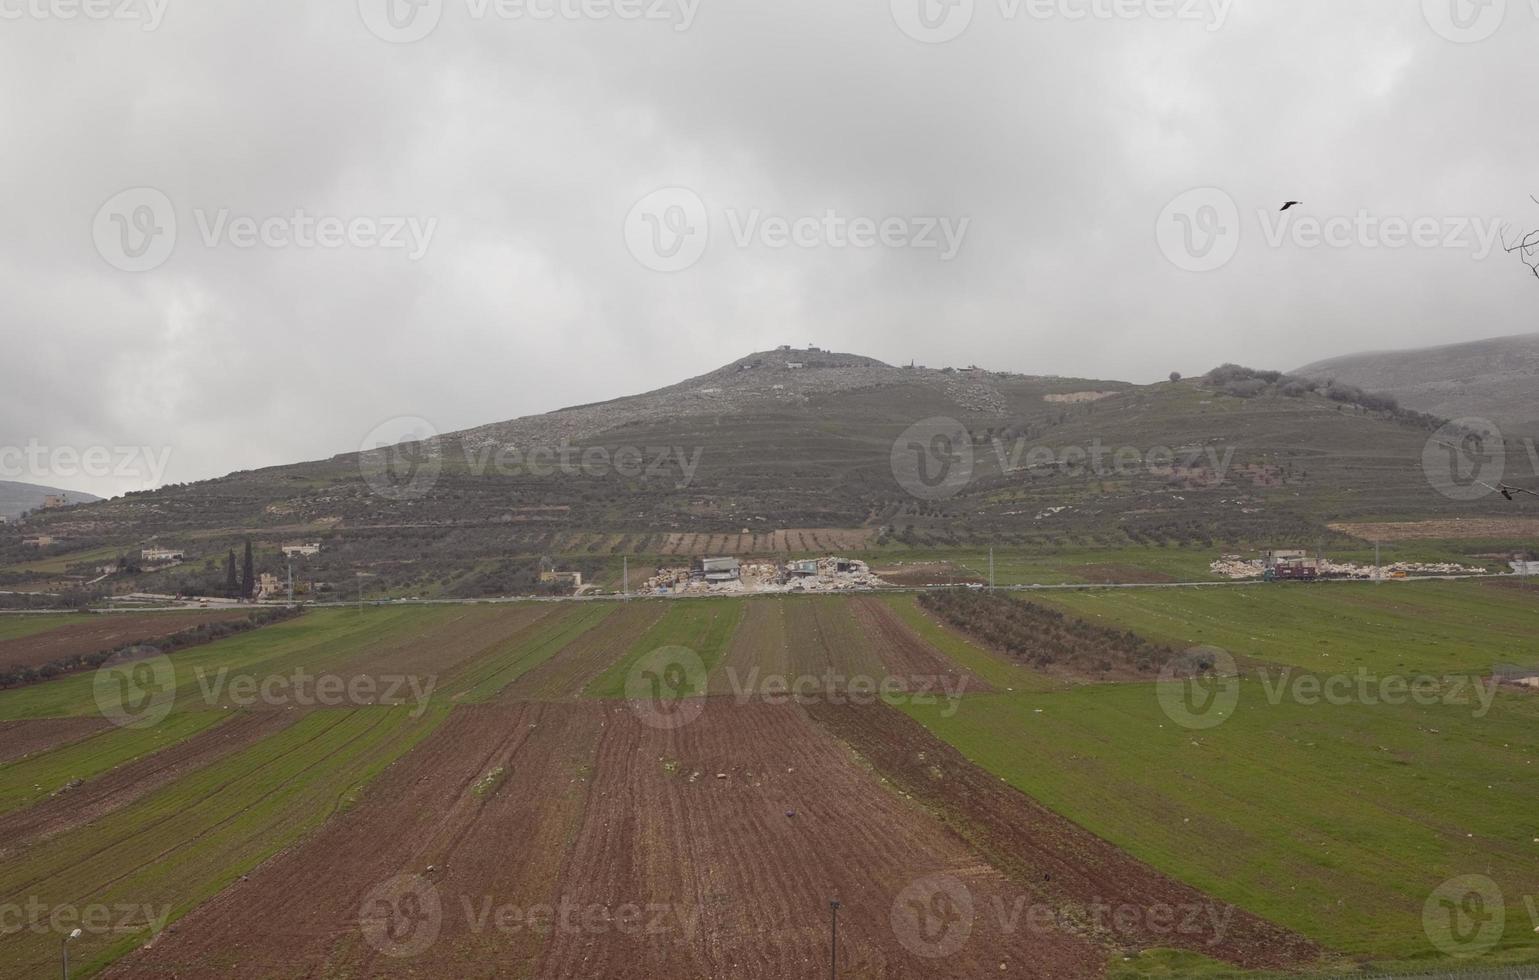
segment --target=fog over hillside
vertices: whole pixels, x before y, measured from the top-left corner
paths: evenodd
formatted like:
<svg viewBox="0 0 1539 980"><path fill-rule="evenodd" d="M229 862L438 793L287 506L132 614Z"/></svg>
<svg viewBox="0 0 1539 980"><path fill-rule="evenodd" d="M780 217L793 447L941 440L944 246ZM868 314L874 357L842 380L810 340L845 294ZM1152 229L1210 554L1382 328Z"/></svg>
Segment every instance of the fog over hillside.
<svg viewBox="0 0 1539 980"><path fill-rule="evenodd" d="M1539 432L1539 332L1422 349L1368 352L1329 359L1307 365L1292 373L1313 378L1332 378L1373 391L1392 394L1406 407L1447 418L1482 417L1519 432Z"/></svg>

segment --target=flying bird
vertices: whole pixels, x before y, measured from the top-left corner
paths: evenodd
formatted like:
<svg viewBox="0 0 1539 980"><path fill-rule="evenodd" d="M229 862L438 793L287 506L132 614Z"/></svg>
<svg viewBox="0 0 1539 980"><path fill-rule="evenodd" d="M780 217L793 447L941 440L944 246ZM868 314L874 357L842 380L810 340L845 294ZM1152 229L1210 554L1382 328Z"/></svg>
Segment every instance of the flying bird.
<svg viewBox="0 0 1539 980"><path fill-rule="evenodd" d="M1287 201L1280 210L1282 211L1286 211L1296 206L1300 206L1303 202L1295 201Z"/></svg>
<svg viewBox="0 0 1539 980"><path fill-rule="evenodd" d="M1500 493L1503 497L1509 501L1516 500L1515 494L1527 494L1539 497L1539 491L1508 485L1504 483L1499 486L1494 487L1488 484L1482 483L1481 485L1486 487L1492 491Z"/></svg>

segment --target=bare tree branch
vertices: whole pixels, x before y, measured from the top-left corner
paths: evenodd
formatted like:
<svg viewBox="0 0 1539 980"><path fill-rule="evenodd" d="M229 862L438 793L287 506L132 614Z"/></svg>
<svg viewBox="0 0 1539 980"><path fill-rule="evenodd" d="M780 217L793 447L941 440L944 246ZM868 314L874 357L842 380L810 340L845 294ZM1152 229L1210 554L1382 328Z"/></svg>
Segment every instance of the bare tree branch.
<svg viewBox="0 0 1539 980"><path fill-rule="evenodd" d="M1527 266L1535 277L1539 279L1539 228L1525 234L1519 239L1509 243L1504 236L1503 242L1506 253L1517 255L1522 262ZM1539 205L1539 197L1531 196L1531 200Z"/></svg>

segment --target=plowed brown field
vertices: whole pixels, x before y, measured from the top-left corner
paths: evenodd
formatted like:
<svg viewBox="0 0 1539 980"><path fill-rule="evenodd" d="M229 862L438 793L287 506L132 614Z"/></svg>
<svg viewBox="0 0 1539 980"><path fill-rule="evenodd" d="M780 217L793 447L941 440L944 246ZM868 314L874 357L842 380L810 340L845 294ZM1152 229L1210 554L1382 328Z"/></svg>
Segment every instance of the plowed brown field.
<svg viewBox="0 0 1539 980"><path fill-rule="evenodd" d="M108 976L356 977L373 976L467 977L774 978L821 976L829 959L828 900L841 899L839 954L842 977L974 977L1006 970L1013 976L1087 976L1101 972L1105 950L1058 929L1006 931L989 915L970 916L967 940L952 950L893 925L930 894L914 886L933 874L963 883L978 910L1008 901L1011 883L926 812L886 789L798 707L711 704L697 722L671 732L647 727L623 704L563 705L485 705L459 709L444 728L381 778L360 805L189 916L153 947L121 961ZM412 876L383 891L378 887L401 875Z"/></svg>

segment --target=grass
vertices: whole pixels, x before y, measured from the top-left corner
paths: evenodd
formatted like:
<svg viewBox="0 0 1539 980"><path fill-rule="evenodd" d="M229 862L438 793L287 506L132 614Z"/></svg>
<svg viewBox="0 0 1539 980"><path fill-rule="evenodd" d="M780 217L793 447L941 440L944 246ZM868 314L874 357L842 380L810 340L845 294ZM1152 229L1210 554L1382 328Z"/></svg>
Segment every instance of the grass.
<svg viewBox="0 0 1539 980"><path fill-rule="evenodd" d="M363 708L314 712L283 731L205 769L192 772L133 805L33 846L0 866L0 902L29 907L78 909L88 904L113 908L113 926L119 923L118 909L127 909L128 931L91 931L70 946L77 976L90 976L149 938L146 908L175 920L308 832L353 798L367 782L434 729L446 713L435 709L416 719L404 708ZM59 935L47 928L0 934L0 976L41 976L57 968Z"/></svg>
<svg viewBox="0 0 1539 980"><path fill-rule="evenodd" d="M1488 874L1501 884L1516 919L1539 871L1538 831L1531 804L1539 788L1539 706L1528 696L1503 695L1490 715L1477 719L1467 706L1308 706L1294 702L1268 703L1259 683L1248 682L1231 719L1200 734L1179 727L1163 714L1150 684L1111 685L1043 695L1011 694L970 697L950 719L934 705L903 708L980 765L1040 801L1172 876L1308 935L1330 948L1352 953L1410 958L1432 954L1420 920L1423 904L1441 882L1462 874ZM1529 929L1508 928L1509 944L1527 941Z"/></svg>
<svg viewBox="0 0 1539 980"><path fill-rule="evenodd" d="M91 621L91 616L87 614L27 614L0 616L0 641L13 640L37 635L68 626Z"/></svg>
<svg viewBox="0 0 1539 980"><path fill-rule="evenodd" d="M465 665L442 685L439 693L451 701L475 702L489 700L526 673L549 660L584 632L597 626L618 607L608 603L586 603L574 606L566 606Z"/></svg>
<svg viewBox="0 0 1539 980"><path fill-rule="evenodd" d="M85 780L138 758L182 742L228 716L219 712L197 712L173 715L163 724L149 729L109 728L85 740L0 766L0 814L20 809L58 792L76 780Z"/></svg>
<svg viewBox="0 0 1539 980"><path fill-rule="evenodd" d="M177 710L205 710L222 706L209 701L220 670L268 676L283 675L300 668L313 672L334 669L377 644L385 643L401 631L411 627L422 628L453 615L456 607L369 608L363 613L350 609L319 610L210 644L170 654L175 671ZM94 672L86 672L15 690L0 692L0 720L91 715L99 712L94 693Z"/></svg>
<svg viewBox="0 0 1539 980"><path fill-rule="evenodd" d="M43 574L63 574L73 565L88 562L106 563L110 561L115 562L125 549L114 547L105 547L92 550L67 553L47 558L13 564L5 567L4 571L15 572L27 572Z"/></svg>
<svg viewBox="0 0 1539 980"><path fill-rule="evenodd" d="M1181 727L1163 712L1153 683L1083 686L1056 692L1024 690L969 698L951 718L934 706L906 705L903 709L978 764L1052 808L1178 879L1297 930L1334 950L1423 968L1437 957L1422 925L1422 907L1438 884L1462 874L1488 874L1505 890L1509 922L1503 946L1489 954L1493 963L1527 958L1531 927L1524 900L1539 874L1539 829L1530 804L1539 790L1539 699L1501 690L1485 710L1473 695L1431 704L1383 696L1377 678L1486 672L1494 662L1532 662L1533 597L1479 583L1430 582L1398 585L1283 586L1241 590L1150 590L1032 595L1039 601L1179 647L1212 643L1264 664L1265 677L1247 669L1239 682L1237 706L1219 726L1197 732ZM1288 678L1346 676L1352 683L1334 703L1278 684L1286 670ZM961 663L977 655L936 641L938 627L900 597L887 598L907 621ZM1114 975L1202 975L1210 971L1191 963L1176 969L1158 959L1114 966ZM1373 678L1367 698L1358 693L1359 670Z"/></svg>
<svg viewBox="0 0 1539 980"><path fill-rule="evenodd" d="M591 682L585 691L585 697L601 699L623 699L627 696L626 685L631 667L643 657L663 647L675 646L690 649L701 658L706 670L689 680L700 688L693 693L705 694L706 677L722 658L743 616L743 603L736 601L692 600L670 600L667 612L633 644L617 662Z"/></svg>
<svg viewBox="0 0 1539 980"><path fill-rule="evenodd" d="M1534 664L1539 658L1533 643L1534 625L1539 619L1539 595L1477 582L1415 582L1411 583L1289 584L1253 588L1114 590L1080 593L1033 593L1030 601L1054 605L1093 621L1124 626L1145 636L1179 648L1202 644L1215 645L1245 657L1325 672L1354 671L1360 667L1379 672L1486 672L1496 663Z"/></svg>

